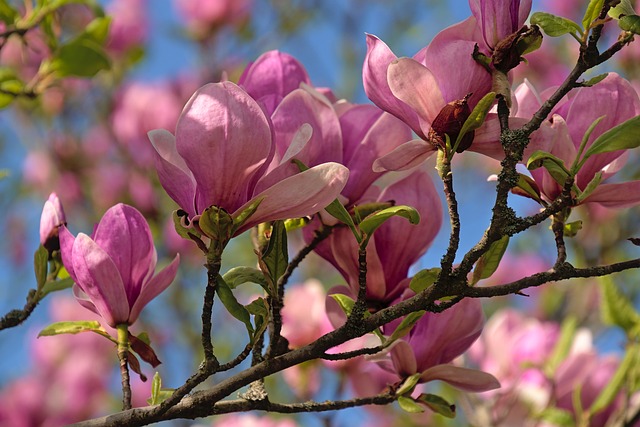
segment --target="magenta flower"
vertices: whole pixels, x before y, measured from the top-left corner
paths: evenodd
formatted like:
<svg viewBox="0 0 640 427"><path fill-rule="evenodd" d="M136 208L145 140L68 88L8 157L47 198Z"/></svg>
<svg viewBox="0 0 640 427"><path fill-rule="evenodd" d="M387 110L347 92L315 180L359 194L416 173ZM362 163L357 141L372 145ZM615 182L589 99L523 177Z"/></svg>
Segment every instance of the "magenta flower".
<svg viewBox="0 0 640 427"><path fill-rule="evenodd" d="M58 234L59 235L59 226L66 225L66 217L61 203L56 193L51 193L43 208L40 221L40 242L49 252L60 249Z"/></svg>
<svg viewBox="0 0 640 427"><path fill-rule="evenodd" d="M270 179L266 172L274 156L275 147L271 122L257 102L238 86L230 82L205 85L196 92L185 107L177 123L175 136L165 130L150 131L149 136L156 151L156 166L161 183L169 195L191 217L201 214L205 209L213 205L226 210L235 218L248 207L261 201L254 214L236 230L236 235L262 222L311 215L321 210L337 197L348 179L348 169L336 163L324 163L297 174L265 186L261 184L261 179Z"/></svg>
<svg viewBox="0 0 640 427"><path fill-rule="evenodd" d="M530 12L532 0L469 0L469 5L473 15L482 34L482 38L487 48L491 50L495 47L498 42L521 28L525 22Z"/></svg>
<svg viewBox="0 0 640 427"><path fill-rule="evenodd" d="M640 115L640 99L630 83L615 73L610 73L603 81L594 86L578 89L573 97L559 104L552 112L551 120L532 135L531 147L549 152L564 161L566 167L570 168L576 158L581 141L590 125L598 118L604 116L591 135L586 146L587 150L596 138L608 130L635 116ZM577 173L575 183L579 189L584 190L598 172L602 172L603 182L582 203L599 203L608 207L626 207L640 202L640 181L634 181L618 183L603 183L621 169L626 162L626 150L592 155ZM541 105L541 97L530 84L520 87L516 92L519 106L517 116L529 116ZM561 187L542 167L531 172L544 200L551 202L561 193Z"/></svg>
<svg viewBox="0 0 640 427"><path fill-rule="evenodd" d="M440 380L444 381L459 389L475 392L491 390L501 386L495 377L487 373L460 367L450 364L454 359L464 353L481 334L484 321L481 303L476 299L465 299L452 307L440 313L426 313L416 324L409 334L392 345L390 352L390 360L383 360L379 362L383 368L403 378L419 373L421 382ZM396 321L384 327L385 334L390 335L400 322Z"/></svg>
<svg viewBox="0 0 640 427"><path fill-rule="evenodd" d="M157 256L149 227L144 217L133 207L119 203L108 210L97 225L91 237L81 232L75 237L63 226L60 231L61 252L63 263L75 283L73 290L78 302L86 308L98 314L112 327L124 324L130 325L135 322L144 306L169 286L175 277L179 263L179 255L166 267L154 276Z"/></svg>

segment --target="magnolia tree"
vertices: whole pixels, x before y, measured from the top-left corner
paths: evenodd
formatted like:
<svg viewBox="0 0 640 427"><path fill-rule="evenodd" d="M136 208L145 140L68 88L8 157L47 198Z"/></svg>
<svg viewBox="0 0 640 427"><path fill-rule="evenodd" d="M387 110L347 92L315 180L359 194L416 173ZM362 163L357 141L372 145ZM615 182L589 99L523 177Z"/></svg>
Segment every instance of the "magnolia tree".
<svg viewBox="0 0 640 427"><path fill-rule="evenodd" d="M28 149L22 180L26 190L52 190L40 218L40 244L34 255L35 284L24 306L0 318L1 334L9 334L48 306L50 325L39 326L23 376L7 381L0 393L0 424L18 426L69 424L84 426L148 425L163 420L214 418L215 425L343 425L367 415L367 425L584 426L640 426L640 313L634 308L634 274L614 274L640 267L640 259L628 255L640 241L631 206L640 202L640 181L632 180L640 137L638 84L624 78L640 71L632 42L640 30L640 19L629 0L596 0L549 5L548 11L531 13L531 0L470 0L468 18L441 31L413 57L399 57L381 38L368 33L363 43L362 86L371 103L355 104L330 88L314 86L302 62L276 49L256 55L246 67L212 57L200 72L153 84L124 80L143 54L148 24L144 2L112 2L104 9L91 1L50 0L16 6L0 0L0 101L19 126L43 129L47 144ZM248 43L255 5L247 1L181 1L176 2L190 38L205 51L219 52L226 39ZM281 9L282 31L296 34L284 17L304 25L304 10ZM439 260L424 256L440 232L447 236ZM465 219L484 230L475 243L464 235ZM619 56L615 71L598 74L591 70ZM16 226L5 232L20 256ZM93 211L102 217L92 229Z"/></svg>

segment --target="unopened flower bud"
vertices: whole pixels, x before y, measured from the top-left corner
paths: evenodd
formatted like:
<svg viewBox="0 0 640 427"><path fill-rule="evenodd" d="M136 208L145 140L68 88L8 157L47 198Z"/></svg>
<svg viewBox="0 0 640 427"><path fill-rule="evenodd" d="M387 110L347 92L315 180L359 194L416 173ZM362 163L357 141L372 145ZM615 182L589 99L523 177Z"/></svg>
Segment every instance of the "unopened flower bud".
<svg viewBox="0 0 640 427"><path fill-rule="evenodd" d="M495 69L507 73L518 65L523 60L522 56L536 50L541 46L542 40L542 34L538 26L533 25L530 27L524 26L516 32L499 41L495 47L492 58L492 63Z"/></svg>
<svg viewBox="0 0 640 427"><path fill-rule="evenodd" d="M428 137L430 142L440 149L445 149L445 134L449 136L452 145L454 144L465 122L472 112L468 104L468 100L472 94L470 93L460 100L453 101L444 106L433 122ZM462 139L456 151L460 153L470 147L474 137L474 132L470 130Z"/></svg>
<svg viewBox="0 0 640 427"><path fill-rule="evenodd" d="M60 249L60 245L58 235L59 226L66 225L66 219L65 214L59 199L55 193L51 193L48 199L45 203L43 209L40 222L40 242L50 253Z"/></svg>

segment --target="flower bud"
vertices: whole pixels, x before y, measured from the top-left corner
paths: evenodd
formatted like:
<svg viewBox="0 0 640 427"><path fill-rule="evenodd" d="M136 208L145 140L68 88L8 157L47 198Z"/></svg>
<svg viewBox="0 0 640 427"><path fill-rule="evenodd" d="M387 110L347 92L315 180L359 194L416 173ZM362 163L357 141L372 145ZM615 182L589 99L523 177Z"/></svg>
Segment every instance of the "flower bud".
<svg viewBox="0 0 640 427"><path fill-rule="evenodd" d="M60 245L58 235L58 228L63 225L66 225L66 219L65 214L59 199L55 193L51 193L48 199L45 203L43 209L40 222L40 242L50 253L60 249Z"/></svg>
<svg viewBox="0 0 640 427"><path fill-rule="evenodd" d="M463 99L450 102L445 105L433 121L428 137L430 142L440 149L445 149L445 134L449 136L452 145L454 144L465 122L472 112L468 104L468 100L472 94L468 93ZM470 147L474 137L474 132L470 130L462 139L456 151L460 153Z"/></svg>

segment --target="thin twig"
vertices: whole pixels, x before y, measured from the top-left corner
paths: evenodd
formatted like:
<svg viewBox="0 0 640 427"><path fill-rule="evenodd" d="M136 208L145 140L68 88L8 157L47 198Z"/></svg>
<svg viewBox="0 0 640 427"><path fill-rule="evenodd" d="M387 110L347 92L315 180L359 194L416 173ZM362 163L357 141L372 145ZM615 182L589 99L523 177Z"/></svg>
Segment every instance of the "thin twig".
<svg viewBox="0 0 640 427"><path fill-rule="evenodd" d="M0 319L0 330L1 330L17 326L23 323L31 314L35 309L39 302L38 293L35 289L31 289L28 295L23 309L15 309L10 311Z"/></svg>

